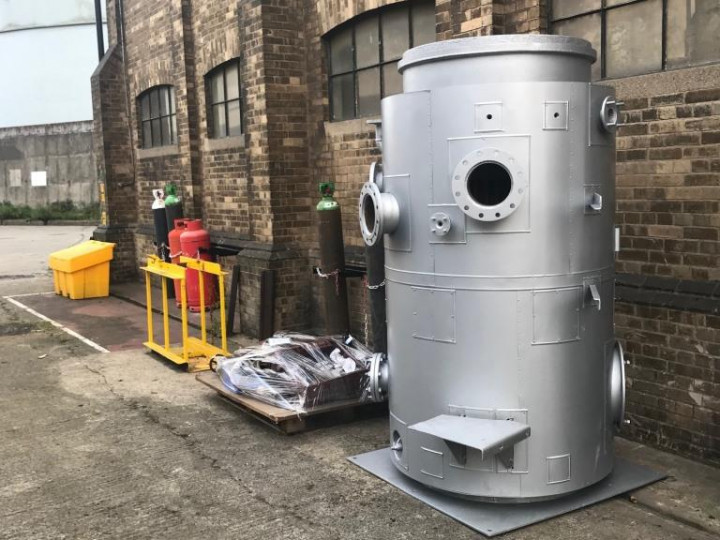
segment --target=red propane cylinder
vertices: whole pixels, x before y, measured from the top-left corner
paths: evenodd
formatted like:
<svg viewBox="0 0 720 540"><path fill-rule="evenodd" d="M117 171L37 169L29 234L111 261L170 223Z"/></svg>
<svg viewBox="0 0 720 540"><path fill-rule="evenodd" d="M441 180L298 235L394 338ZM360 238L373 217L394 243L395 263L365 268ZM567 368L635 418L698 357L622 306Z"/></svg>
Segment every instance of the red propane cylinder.
<svg viewBox="0 0 720 540"><path fill-rule="evenodd" d="M174 219L174 227L168 234L168 240L171 262L175 264L179 264L179 260L181 253L181 247L180 236L186 229L186 219ZM181 301L180 280L174 280L175 297L177 305L179 306Z"/></svg>
<svg viewBox="0 0 720 540"><path fill-rule="evenodd" d="M180 236L180 245L183 256L210 261L210 237L208 232L202 228L202 221L198 219L193 220L185 220L186 229ZM186 283L188 302L188 306L191 311L200 311L200 296L198 271L188 269L186 273ZM216 296L213 276L210 274L203 273L204 295L204 303L206 308L214 304Z"/></svg>

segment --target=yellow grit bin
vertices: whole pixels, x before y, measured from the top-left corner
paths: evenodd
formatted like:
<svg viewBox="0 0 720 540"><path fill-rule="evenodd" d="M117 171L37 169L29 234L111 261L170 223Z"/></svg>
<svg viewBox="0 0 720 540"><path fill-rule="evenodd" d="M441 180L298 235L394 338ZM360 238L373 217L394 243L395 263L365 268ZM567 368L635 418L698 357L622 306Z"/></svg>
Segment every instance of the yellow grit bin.
<svg viewBox="0 0 720 540"><path fill-rule="evenodd" d="M105 297L109 296L109 266L113 256L114 243L90 240L80 244L52 253L49 258L49 265L54 274L54 285L56 293L70 298L74 300L79 299Z"/></svg>

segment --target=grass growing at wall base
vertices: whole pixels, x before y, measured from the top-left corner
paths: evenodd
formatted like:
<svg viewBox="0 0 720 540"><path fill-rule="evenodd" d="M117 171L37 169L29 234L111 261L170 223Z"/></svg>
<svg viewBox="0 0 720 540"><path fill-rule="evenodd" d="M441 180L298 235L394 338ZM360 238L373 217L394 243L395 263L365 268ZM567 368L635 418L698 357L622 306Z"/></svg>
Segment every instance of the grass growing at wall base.
<svg viewBox="0 0 720 540"><path fill-rule="evenodd" d="M69 220L99 220L100 216L100 208L99 203L83 204L77 205L71 200L53 202L48 205L42 206L31 207L27 205L14 205L8 201L3 201L0 205L0 224L7 220L13 220L40 221L46 224L51 220L56 220L60 221Z"/></svg>

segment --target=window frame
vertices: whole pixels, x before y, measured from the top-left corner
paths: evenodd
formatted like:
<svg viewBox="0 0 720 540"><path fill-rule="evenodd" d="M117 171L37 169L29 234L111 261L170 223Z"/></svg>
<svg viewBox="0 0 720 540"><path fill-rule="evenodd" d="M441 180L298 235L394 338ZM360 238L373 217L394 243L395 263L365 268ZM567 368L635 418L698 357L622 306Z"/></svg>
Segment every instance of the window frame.
<svg viewBox="0 0 720 540"><path fill-rule="evenodd" d="M411 0L377 8L363 13L334 28L323 36L327 61L327 87L329 107L329 118L331 122L339 122L368 117L359 115L358 73L375 69L379 70L379 82L380 100L386 97L385 92L384 66L399 62L400 58L385 60L384 55L383 30L383 16L394 10L406 9L408 21L408 48L414 48L413 11L418 5L423 3L435 5L434 0L425 0L417 2ZM378 32L378 62L358 68L357 63L356 30L361 22L377 16ZM352 117L337 119L333 117L334 102L332 89L334 78L352 74L354 100ZM331 42L334 37L349 28L351 32L352 68L338 73L332 73L332 63Z"/></svg>
<svg viewBox="0 0 720 540"><path fill-rule="evenodd" d="M206 73L205 77L206 115L206 125L207 137L210 139L225 139L233 137L238 137L244 135L243 104L243 87L241 83L241 65L239 57L224 62L216 66ZM227 69L233 66L236 66L238 81L238 98L228 99L227 86ZM238 102L240 133L233 135L230 134L229 113L229 103ZM224 111L225 123L225 131L224 135L216 135L214 121L213 108L218 105L222 105ZM223 99L218 101L213 101L213 93L212 80L218 73L222 73L223 87Z"/></svg>
<svg viewBox="0 0 720 540"><path fill-rule="evenodd" d="M177 109L175 89L174 85L164 84L149 87L137 96L137 102L140 149L147 149L172 146L177 145L178 141L177 124ZM168 144L163 142L163 119L169 119L170 131L170 136ZM168 114L162 114L160 105L163 91L167 91L168 109ZM158 95L158 105L160 109L155 117L153 114L153 108L152 106L154 93ZM150 144L148 145L145 139L145 127L147 123L150 127ZM147 99L148 118L143 118L143 101ZM160 130L156 141L156 134L153 125L156 120L159 120Z"/></svg>
<svg viewBox="0 0 720 540"><path fill-rule="evenodd" d="M668 0L661 0L661 55L660 70L636 73L619 77L607 77L607 13L613 10L644 3L648 0L631 0L617 5L607 6L607 0L600 0L600 7L582 13L555 19L552 12L552 0L549 0L548 8L550 32L554 35L554 27L556 23L569 21L596 14L600 14L600 53L601 69L600 80L631 77L675 70L717 63L720 59L704 62L679 66L668 67L667 56L668 28Z"/></svg>

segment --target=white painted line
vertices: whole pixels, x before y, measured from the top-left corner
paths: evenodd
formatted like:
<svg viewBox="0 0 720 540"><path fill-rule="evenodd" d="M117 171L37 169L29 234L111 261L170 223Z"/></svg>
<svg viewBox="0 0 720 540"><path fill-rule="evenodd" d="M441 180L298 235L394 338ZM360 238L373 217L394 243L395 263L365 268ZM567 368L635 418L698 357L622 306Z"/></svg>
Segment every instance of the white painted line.
<svg viewBox="0 0 720 540"><path fill-rule="evenodd" d="M100 352L105 353L111 352L100 345L55 321L16 300L12 297L8 296L4 296L3 298L31 314L49 323L70 335L78 339L87 345Z"/></svg>
<svg viewBox="0 0 720 540"><path fill-rule="evenodd" d="M40 292L26 293L4 296L5 299L16 298L26 297L31 296L45 296L57 294L53 291L48 291L50 292Z"/></svg>

